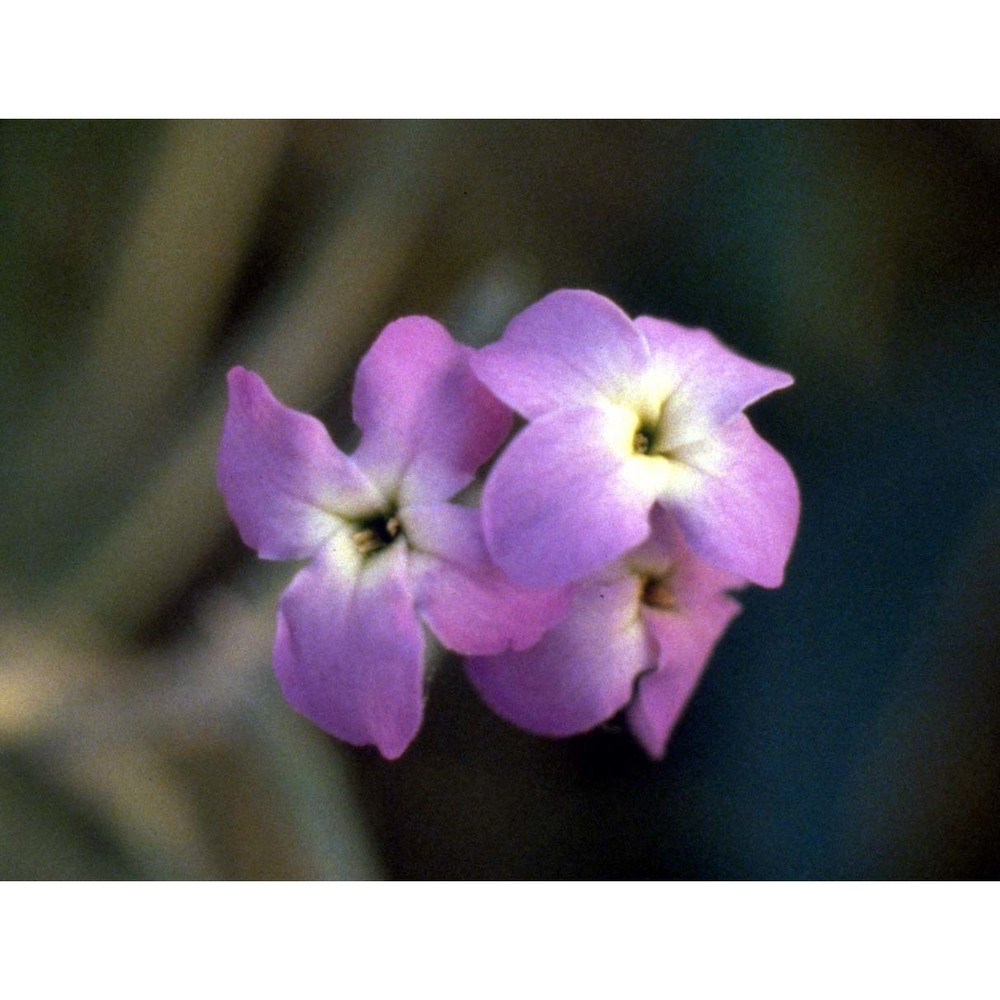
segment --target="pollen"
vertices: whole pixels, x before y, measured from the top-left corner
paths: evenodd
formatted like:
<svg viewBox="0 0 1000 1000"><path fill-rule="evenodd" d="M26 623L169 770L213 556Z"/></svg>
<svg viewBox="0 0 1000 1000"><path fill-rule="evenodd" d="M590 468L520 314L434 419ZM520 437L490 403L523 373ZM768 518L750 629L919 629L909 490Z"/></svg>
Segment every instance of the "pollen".
<svg viewBox="0 0 1000 1000"><path fill-rule="evenodd" d="M379 517L364 523L351 537L358 551L363 555L367 555L388 546L401 533L401 523L394 514L387 517Z"/></svg>
<svg viewBox="0 0 1000 1000"><path fill-rule="evenodd" d="M635 432L632 443L634 452L641 454L646 454L649 452L651 443L649 435L644 430L640 429Z"/></svg>

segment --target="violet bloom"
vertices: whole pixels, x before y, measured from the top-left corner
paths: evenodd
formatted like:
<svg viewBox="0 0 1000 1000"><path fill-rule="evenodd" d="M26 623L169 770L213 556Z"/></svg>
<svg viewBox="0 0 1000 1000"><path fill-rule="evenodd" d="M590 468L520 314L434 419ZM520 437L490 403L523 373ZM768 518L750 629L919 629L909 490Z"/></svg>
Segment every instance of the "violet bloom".
<svg viewBox="0 0 1000 1000"><path fill-rule="evenodd" d="M350 458L334 446L320 421L279 404L260 377L238 366L229 372L229 405L224 424L218 464L219 486L244 542L266 559L309 559L281 597L273 655L276 672L285 697L294 708L331 733L354 744L375 744L386 758L398 758L420 728L424 698L424 639L421 620L447 648L463 654L484 654L530 646L566 610L566 594L517 589L492 565L486 552L477 511L445 502L465 487L508 434L512 414L475 379L468 362L473 350L455 343L441 325L419 316L390 323L361 361L354 386L353 415L363 437Z"/></svg>
<svg viewBox="0 0 1000 1000"><path fill-rule="evenodd" d="M531 421L506 448L487 480L482 503L487 543L498 564L518 583L551 585L582 578L642 542L649 534L651 509L658 505L673 512L688 545L706 562L769 588L780 585L797 527L800 501L795 478L785 459L758 436L741 410L761 397L793 383L790 375L743 359L709 333L646 317L631 320L612 302L592 292L563 290L551 294L515 317L499 342L485 347L472 362L477 375L494 393Z"/></svg>
<svg viewBox="0 0 1000 1000"><path fill-rule="evenodd" d="M565 736L589 730L625 708L630 729L651 756L662 757L669 737L699 679L711 652L741 606L726 592L744 586L744 581L699 560L687 547L673 517L659 507L653 507L653 534L645 544L575 585L570 612L531 649L488 657L472 657L465 664L470 679L490 708L522 728L541 735Z"/></svg>

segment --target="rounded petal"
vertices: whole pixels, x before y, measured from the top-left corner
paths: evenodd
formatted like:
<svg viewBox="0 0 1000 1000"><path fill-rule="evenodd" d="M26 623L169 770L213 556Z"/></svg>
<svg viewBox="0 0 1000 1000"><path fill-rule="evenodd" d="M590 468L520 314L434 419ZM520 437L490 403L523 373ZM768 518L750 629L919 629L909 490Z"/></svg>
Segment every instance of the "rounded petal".
<svg viewBox="0 0 1000 1000"><path fill-rule="evenodd" d="M649 363L648 346L627 315L608 299L590 291L560 290L545 297L511 320L500 341L482 348L471 362L478 376L496 395L530 419L556 409L594 404L606 400L620 401L631 397L635 383L641 379Z"/></svg>
<svg viewBox="0 0 1000 1000"><path fill-rule="evenodd" d="M679 607L694 607L724 592L742 589L747 585L747 580L708 563L697 557L686 542L675 516L657 503L653 508L650 517L651 535L643 545L627 554L625 561L632 570L642 576L669 575L669 585Z"/></svg>
<svg viewBox="0 0 1000 1000"><path fill-rule="evenodd" d="M639 612L639 582L629 574L610 579L588 581L576 587L572 606L566 617L530 649L487 658L472 657L465 663L468 676L486 703L501 716L523 728L540 735L563 736L583 732L608 719L630 701L636 678L654 662Z"/></svg>
<svg viewBox="0 0 1000 1000"><path fill-rule="evenodd" d="M273 660L283 695L293 707L329 733L356 745L374 744L387 759L399 757L415 736L422 721L424 640L407 579L407 551L401 541L363 561L344 532L317 554L316 558L295 577L280 602Z"/></svg>
<svg viewBox="0 0 1000 1000"><path fill-rule="evenodd" d="M450 498L471 481L480 465L492 455L510 432L512 412L477 380L469 363L474 351L455 342L442 325L427 317L416 316L399 319L385 328L359 364L353 391L353 416L363 435L353 458L385 490L399 491L406 502L416 503Z"/></svg>
<svg viewBox="0 0 1000 1000"><path fill-rule="evenodd" d="M557 586L580 578L613 560L644 540L649 533L648 516L654 500L665 488L670 464L666 459L633 454L631 444L636 424L635 415L620 407L602 406L555 412L534 420L513 439L492 469L484 488L482 507L487 546L494 560L514 581L529 586Z"/></svg>
<svg viewBox="0 0 1000 1000"><path fill-rule="evenodd" d="M411 572L418 611L443 645L461 654L494 654L510 649L520 650L534 645L549 628L564 616L569 606L569 588L542 589L521 587L511 582L490 559L485 545L478 511L442 503L400 511L411 548Z"/></svg>
<svg viewBox="0 0 1000 1000"><path fill-rule="evenodd" d="M724 593L706 596L694 606L685 606L682 598L678 610L663 610L645 607L642 611L648 634L654 637L657 647L657 669L642 676L638 681L635 696L628 708L627 720L635 736L651 756L658 758L663 756L670 735L699 680L715 646L730 622L741 609L739 603Z"/></svg>
<svg viewBox="0 0 1000 1000"><path fill-rule="evenodd" d="M713 565L766 587L780 586L798 526L800 510L799 488L787 461L758 435L747 418L740 414L709 437L675 451L674 456L684 465L687 474L673 478L659 501L674 513L687 542L697 555Z"/></svg>
<svg viewBox="0 0 1000 1000"><path fill-rule="evenodd" d="M647 337L659 381L667 393L656 444L662 450L670 450L700 439L770 392L790 386L794 380L786 373L745 359L724 345L711 333L648 317L640 317L635 320L636 327Z"/></svg>
<svg viewBox="0 0 1000 1000"><path fill-rule="evenodd" d="M324 426L314 418L278 403L258 374L236 366L228 374L229 401L223 427L217 469L218 485L244 542L266 559L304 558L312 554L339 526L338 516L356 516L381 506L381 496L350 459L334 447Z"/></svg>

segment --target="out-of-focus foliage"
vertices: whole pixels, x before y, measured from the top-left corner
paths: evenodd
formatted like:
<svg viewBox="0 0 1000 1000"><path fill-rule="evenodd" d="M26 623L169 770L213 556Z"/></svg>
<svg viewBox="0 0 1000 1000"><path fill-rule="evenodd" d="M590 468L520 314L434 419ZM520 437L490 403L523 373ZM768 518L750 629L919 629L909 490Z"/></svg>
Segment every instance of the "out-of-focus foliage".
<svg viewBox="0 0 1000 1000"><path fill-rule="evenodd" d="M0 875L10 878L339 877L995 877L1000 867L1000 687L996 670L1000 293L1000 131L980 123L114 123L7 122L0 126L0 784ZM782 591L755 591L721 646L662 764L651 763L614 727L561 743L531 738L489 715L450 660L437 673L422 734L401 762L333 743L291 712L278 697L268 662L275 603L291 569L257 562L236 540L213 483L226 368L236 362L260 371L286 403L322 415L341 442L350 440L349 390L354 364L386 321L409 312L431 313L472 344L493 338L521 306L555 287L593 287L638 312L706 326L751 356L794 372L797 387L755 409L755 423L798 470L804 497L802 532Z"/></svg>

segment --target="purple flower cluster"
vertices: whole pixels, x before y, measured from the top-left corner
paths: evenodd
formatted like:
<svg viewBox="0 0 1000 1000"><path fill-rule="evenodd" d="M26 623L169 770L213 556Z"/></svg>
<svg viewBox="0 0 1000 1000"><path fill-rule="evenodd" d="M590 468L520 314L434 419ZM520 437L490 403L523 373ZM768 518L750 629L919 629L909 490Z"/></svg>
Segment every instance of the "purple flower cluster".
<svg viewBox="0 0 1000 1000"><path fill-rule="evenodd" d="M337 737L356 744L374 744L388 759L400 756L418 732L425 702L425 626L443 646L465 657L467 675L489 706L531 732L556 736L582 732L624 710L632 732L650 754L658 758L716 643L740 607L729 593L750 583L779 586L800 518L798 486L786 461L757 435L742 410L761 396L792 384L788 375L738 357L709 333L646 317L633 320L594 292L555 291L513 319L499 341L478 351L456 343L440 324L421 316L390 323L361 361L354 384L353 415L362 439L350 457L337 449L318 420L279 404L260 377L240 367L232 369L218 467L219 486L244 541L266 559L308 560L281 597L274 648L274 668L291 706ZM510 435L514 410L528 421L497 458L485 481L480 509L455 501Z"/></svg>

